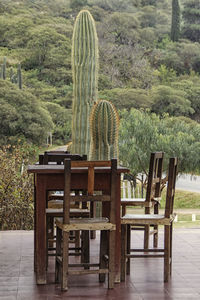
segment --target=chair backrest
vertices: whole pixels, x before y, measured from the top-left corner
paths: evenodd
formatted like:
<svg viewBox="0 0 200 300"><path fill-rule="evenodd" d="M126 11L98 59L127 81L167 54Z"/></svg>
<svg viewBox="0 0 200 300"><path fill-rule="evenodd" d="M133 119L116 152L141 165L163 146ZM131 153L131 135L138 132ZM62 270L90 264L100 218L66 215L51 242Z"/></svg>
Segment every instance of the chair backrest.
<svg viewBox="0 0 200 300"><path fill-rule="evenodd" d="M70 202L78 201L80 202L85 201L89 202L94 201L98 201L102 202L105 201L110 202L110 213L109 211L110 218L110 222L115 223L115 202L116 198L115 194L116 190L115 186L117 183L117 160L113 159L110 161L72 161L68 158L64 160L65 179L64 196L63 211L64 209L64 220L63 220L65 224L69 224L70 220L69 209L70 211ZM111 167L110 178L110 187L109 194L97 195L94 194L95 180L95 167ZM86 193L83 195L77 195L71 196L71 176L72 168L87 168L87 182Z"/></svg>
<svg viewBox="0 0 200 300"><path fill-rule="evenodd" d="M178 158L170 158L169 161L168 178L167 187L166 198L165 213L165 217L169 218L168 217L173 213L174 200L175 192L175 188L177 172Z"/></svg>
<svg viewBox="0 0 200 300"><path fill-rule="evenodd" d="M148 179L146 195L146 201L150 202L152 200L155 198L156 198L160 197L161 193L161 189L162 173L163 166L164 152L153 152L152 154L151 152L149 168Z"/></svg>
<svg viewBox="0 0 200 300"><path fill-rule="evenodd" d="M74 161L81 160L87 160L87 155L69 154L71 153L63 152L55 152L47 151L43 153L45 154L39 155L39 164L43 164L46 165L52 162L58 164L64 164L64 160L65 158L69 158Z"/></svg>

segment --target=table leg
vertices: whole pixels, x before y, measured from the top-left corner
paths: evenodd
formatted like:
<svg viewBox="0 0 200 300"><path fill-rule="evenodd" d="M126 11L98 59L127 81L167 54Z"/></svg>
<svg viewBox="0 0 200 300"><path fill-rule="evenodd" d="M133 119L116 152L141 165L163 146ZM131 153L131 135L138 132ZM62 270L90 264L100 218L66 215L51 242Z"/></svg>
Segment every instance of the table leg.
<svg viewBox="0 0 200 300"><path fill-rule="evenodd" d="M36 246L35 250L35 254L36 264L35 263L36 271L36 280L37 284L46 284L46 215L45 211L46 205L46 179L45 174L37 174L36 187L36 220L35 241Z"/></svg>
<svg viewBox="0 0 200 300"><path fill-rule="evenodd" d="M116 233L115 252L115 283L119 283L120 282L121 264L121 220L120 216L121 202L120 204L121 198L120 175L117 176L116 193Z"/></svg>
<svg viewBox="0 0 200 300"><path fill-rule="evenodd" d="M34 270L36 273L36 213L37 215L36 210L36 174L34 174Z"/></svg>

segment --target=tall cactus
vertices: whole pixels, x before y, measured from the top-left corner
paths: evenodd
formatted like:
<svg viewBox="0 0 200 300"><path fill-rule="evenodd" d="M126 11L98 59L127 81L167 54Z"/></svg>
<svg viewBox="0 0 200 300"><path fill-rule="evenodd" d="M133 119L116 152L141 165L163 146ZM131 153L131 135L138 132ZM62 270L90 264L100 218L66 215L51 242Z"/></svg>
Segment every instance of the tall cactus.
<svg viewBox="0 0 200 300"><path fill-rule="evenodd" d="M92 106L97 99L98 89L97 91L98 79L98 41L94 19L88 10L81 10L78 15L75 22L72 40L72 61L73 83L73 100L72 111L73 115L72 122L72 144L71 151L72 153L89 154L90 143L90 139L89 118Z"/></svg>
<svg viewBox="0 0 200 300"><path fill-rule="evenodd" d="M112 158L118 158L118 139L119 121L119 117L117 112L114 106L111 102L104 100L99 100L94 106L92 110L90 118L91 140L91 145L89 159L92 160L108 160Z"/></svg>

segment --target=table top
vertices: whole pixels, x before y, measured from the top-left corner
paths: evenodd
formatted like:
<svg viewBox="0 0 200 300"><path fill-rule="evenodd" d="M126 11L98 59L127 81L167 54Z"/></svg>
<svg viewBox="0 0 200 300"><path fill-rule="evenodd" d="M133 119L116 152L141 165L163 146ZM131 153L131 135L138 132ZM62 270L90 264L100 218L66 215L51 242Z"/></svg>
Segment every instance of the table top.
<svg viewBox="0 0 200 300"><path fill-rule="evenodd" d="M51 164L47 165L42 165L37 164L33 165L29 165L27 171L28 173L47 174L51 174L51 173L55 174L64 173L64 165L55 165ZM111 168L109 167L96 167L94 168L96 173L110 173ZM81 167L83 168L72 168L72 173L85 173L87 172L87 168ZM127 168L122 166L118 166L117 169L117 173L129 173L130 170Z"/></svg>

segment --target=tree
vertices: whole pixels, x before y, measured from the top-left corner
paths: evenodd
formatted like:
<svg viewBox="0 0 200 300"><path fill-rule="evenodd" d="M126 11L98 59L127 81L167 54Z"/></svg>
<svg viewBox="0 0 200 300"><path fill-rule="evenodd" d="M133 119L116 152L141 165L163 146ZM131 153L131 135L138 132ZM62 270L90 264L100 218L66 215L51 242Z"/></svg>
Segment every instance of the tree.
<svg viewBox="0 0 200 300"><path fill-rule="evenodd" d="M88 3L88 1L86 0L70 0L70 7L73 9L80 8L78 9L82 8L82 7L87 5Z"/></svg>
<svg viewBox="0 0 200 300"><path fill-rule="evenodd" d="M200 63L200 44L196 42L192 42L184 40L185 41L179 42L171 42L167 43L165 49L161 49L157 54L157 64L161 65L161 64L165 65L169 69L174 69L178 75L186 73L188 74L193 70L197 72L200 72L200 67L199 69Z"/></svg>
<svg viewBox="0 0 200 300"><path fill-rule="evenodd" d="M138 88L135 89L131 88L116 88L114 89L106 90L102 91L99 95L100 99L105 99L109 100L115 105L117 109L128 109L128 110L134 107L135 108L139 109L140 108L150 108L152 104L152 101L148 94L146 90Z"/></svg>
<svg viewBox="0 0 200 300"><path fill-rule="evenodd" d="M184 6L182 14L184 23L182 30L182 33L183 37L195 42L199 42L200 40L200 11L199 0L189 0L184 3Z"/></svg>
<svg viewBox="0 0 200 300"><path fill-rule="evenodd" d="M0 134L0 145L6 145L10 143L15 144L19 138L25 139L30 142L40 145L46 143L46 136L47 132L53 129L53 123L51 118L47 110L43 109L40 102L33 95L28 92L24 90L19 90L16 86L11 83L4 80L0 80L0 104L1 108L0 113L0 125L1 129Z"/></svg>
<svg viewBox="0 0 200 300"><path fill-rule="evenodd" d="M71 109L67 109L55 103L48 102L44 104L44 106L49 112L55 125L55 126L53 130L53 142L56 143L64 144L68 143L71 139L71 125L72 113Z"/></svg>
<svg viewBox="0 0 200 300"><path fill-rule="evenodd" d="M151 108L152 112L154 112L160 114L165 113L163 112L168 113L172 116L180 116L182 115L187 116L193 113L194 113L194 111L191 106L191 102L187 99L187 95L184 91L178 90L168 86L160 85L152 88L151 95L153 102L154 102Z"/></svg>
<svg viewBox="0 0 200 300"><path fill-rule="evenodd" d="M185 92L187 96L187 99L190 100L191 104L191 106L195 112L190 116L193 119L199 122L200 124L200 79L198 75L194 73L193 73L189 75L184 75L178 78L172 84L173 88L178 89L176 90L181 90Z"/></svg>
<svg viewBox="0 0 200 300"><path fill-rule="evenodd" d="M119 147L120 160L122 164L130 168L132 174L136 176L139 173L148 171L150 153L156 151L161 151L165 152L165 164L164 168L166 171L169 157L177 156L179 159L179 172L184 172L188 173L199 174L200 170L200 126L198 123L187 118L177 117L169 117L167 114L162 117L160 117L147 111L140 111L132 108L130 112L125 110L121 112Z"/></svg>
<svg viewBox="0 0 200 300"><path fill-rule="evenodd" d="M171 30L171 39L174 43L174 41L178 41L180 34L180 11L179 0L172 0L172 13Z"/></svg>

